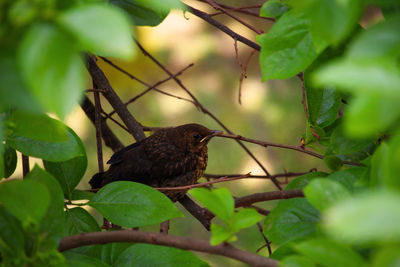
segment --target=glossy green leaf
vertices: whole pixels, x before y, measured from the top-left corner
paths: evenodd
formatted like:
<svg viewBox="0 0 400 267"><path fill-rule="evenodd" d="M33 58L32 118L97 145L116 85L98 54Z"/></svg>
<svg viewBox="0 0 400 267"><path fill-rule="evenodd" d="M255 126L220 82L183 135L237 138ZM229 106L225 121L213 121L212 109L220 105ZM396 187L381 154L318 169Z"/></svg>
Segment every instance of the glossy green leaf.
<svg viewBox="0 0 400 267"><path fill-rule="evenodd" d="M7 210L6 210L4 206L0 205L0 251L2 254L2 260L5 265L8 263L12 266L12 264L18 265L18 260L21 261L21 257L24 253L25 239L24 234L21 223ZM20 261L19 264L23 264Z"/></svg>
<svg viewBox="0 0 400 267"><path fill-rule="evenodd" d="M29 180L38 182L46 187L48 192L50 193L50 199L48 208L43 220L40 225L40 231L46 235L46 239L42 245L43 246L45 245L49 248L53 248L57 246L60 240L64 234L65 220L64 211L64 199L62 195L62 191L60 186L54 177L36 165L35 165L33 169L29 172L25 178L25 180Z"/></svg>
<svg viewBox="0 0 400 267"><path fill-rule="evenodd" d="M337 44L345 38L357 25L358 20L359 20L363 10L363 4L361 0L311 0L307 1L293 1L294 7L302 10L310 20L310 27L314 34L317 35L326 40L330 43Z"/></svg>
<svg viewBox="0 0 400 267"><path fill-rule="evenodd" d="M373 142L373 139L369 138L368 139L352 138L350 137L344 132L342 127L337 127L333 132L331 136L331 141L332 147L335 153L340 154L348 154L360 151Z"/></svg>
<svg viewBox="0 0 400 267"><path fill-rule="evenodd" d="M103 262L112 265L113 267L122 252L132 245L132 243L107 243L109 244L97 245L91 246L84 254L88 256L95 257L99 259Z"/></svg>
<svg viewBox="0 0 400 267"><path fill-rule="evenodd" d="M260 17L273 17L275 18L280 16L286 12L287 10L288 12L289 7L280 1L278 0L272 0L265 2L262 6L260 10Z"/></svg>
<svg viewBox="0 0 400 267"><path fill-rule="evenodd" d="M66 260L66 265L69 267L109 267L112 265L109 265L96 258L72 252L67 251L62 253L65 256Z"/></svg>
<svg viewBox="0 0 400 267"><path fill-rule="evenodd" d="M127 249L119 256L117 261L114 266L118 267L151 266L161 266L170 267L177 266L204 267L209 266L207 263L201 260L196 256L192 252L171 247L146 244L134 244Z"/></svg>
<svg viewBox="0 0 400 267"><path fill-rule="evenodd" d="M311 181L303 190L304 193L308 201L315 207L319 210L322 211L331 206L337 202L350 196L349 191L343 185L338 182L324 178L319 178Z"/></svg>
<svg viewBox="0 0 400 267"><path fill-rule="evenodd" d="M389 245L376 251L373 256L371 266L374 267L394 267L399 266L400 262L400 255L399 253L400 249L399 245Z"/></svg>
<svg viewBox="0 0 400 267"><path fill-rule="evenodd" d="M26 155L40 158L51 161L63 161L68 160L74 157L82 155L82 151L74 135L67 131L67 127L62 123L45 115L30 113L19 110L11 113L11 115L6 119L7 133L6 142L10 146Z"/></svg>
<svg viewBox="0 0 400 267"><path fill-rule="evenodd" d="M0 203L11 213L22 222L23 226L27 227L32 224L38 225L46 213L50 203L50 195L46 187L38 182L30 180L14 180L6 182L0 184Z"/></svg>
<svg viewBox="0 0 400 267"><path fill-rule="evenodd" d="M328 174L324 172L311 172L297 177L290 181L284 188L285 190L296 189L303 189L308 183L314 179L321 177L326 177Z"/></svg>
<svg viewBox="0 0 400 267"><path fill-rule="evenodd" d="M125 227L137 227L147 225L151 225L159 223L175 217L181 217L182 215L168 197L151 187L139 183L124 181L117 181L109 184L100 189L88 204L96 209L108 220L118 225Z"/></svg>
<svg viewBox="0 0 400 267"><path fill-rule="evenodd" d="M218 217L224 221L229 221L233 214L234 210L234 200L228 189L224 188L215 189L210 191L210 190L203 188L195 188L188 191L194 197L202 204L212 212Z"/></svg>
<svg viewBox="0 0 400 267"><path fill-rule="evenodd" d="M316 230L317 223L319 220L319 213L306 199L300 198L289 199L280 201L277 207L271 211L264 222L264 233L270 241L280 244L287 242L293 239L312 235Z"/></svg>
<svg viewBox="0 0 400 267"><path fill-rule="evenodd" d="M134 50L132 35L132 26L124 12L117 8L110 5L91 4L72 8L61 13L57 20L61 27L70 32L78 41L82 49L90 52L104 56L118 57L128 59L132 58Z"/></svg>
<svg viewBox="0 0 400 267"><path fill-rule="evenodd" d="M385 241L400 240L400 229L397 224L400 220L400 212L399 208L400 202L400 194L387 191L379 191L375 192L365 193L351 199L344 200L338 203L326 211L323 223L327 233L339 240L352 243L367 243Z"/></svg>
<svg viewBox="0 0 400 267"><path fill-rule="evenodd" d="M273 250L272 255L271 253L270 258L278 260L281 260L296 253L296 252L293 247L293 244L300 242L298 240L294 240L283 244L278 247L277 249Z"/></svg>
<svg viewBox="0 0 400 267"><path fill-rule="evenodd" d="M252 208L241 208L243 209L239 209L239 211L233 214L231 224L231 228L236 232L240 230L241 229L249 227L255 224L260 221L265 217L261 215L254 209Z"/></svg>
<svg viewBox="0 0 400 267"><path fill-rule="evenodd" d="M301 15L287 12L275 23L268 33L256 37L261 46L260 58L260 63L262 74L262 80L265 81L272 79L283 79L291 77L302 71L312 63L317 56L326 46L324 41L312 38L308 26L310 22Z"/></svg>
<svg viewBox="0 0 400 267"><path fill-rule="evenodd" d="M118 6L126 11L129 15L133 21L135 25L140 26L155 26L161 23L166 17L170 11L169 9L161 10L154 9L151 5L133 0L110 0L111 3Z"/></svg>
<svg viewBox="0 0 400 267"><path fill-rule="evenodd" d="M322 238L318 238L316 239L310 239L294 246L297 251L306 256L313 261L322 266L329 267L346 266L359 267L365 266L365 262L363 260L361 256L348 246L342 243L337 242L333 240Z"/></svg>
<svg viewBox="0 0 400 267"><path fill-rule="evenodd" d="M81 56L77 50L73 41L69 36L51 24L43 23L35 23L28 31L20 44L18 58L22 73L32 93L36 100L45 110L54 112L61 117L65 117L76 106L82 95L85 84L85 71L83 62Z"/></svg>
<svg viewBox="0 0 400 267"><path fill-rule="evenodd" d="M313 262L313 261L308 258L304 256L297 255L294 255L287 257L280 261L280 266L285 267L312 267L316 266Z"/></svg>
<svg viewBox="0 0 400 267"><path fill-rule="evenodd" d="M66 211L66 221L65 234L68 235L72 235L80 233L100 231L101 230L98 224L94 218L85 210L83 208L77 207L76 208L68 209Z"/></svg>
<svg viewBox="0 0 400 267"><path fill-rule="evenodd" d="M75 189L74 191L73 189L71 196L71 200L90 200L94 197L95 193L86 191L84 190L79 190Z"/></svg>
<svg viewBox="0 0 400 267"><path fill-rule="evenodd" d="M45 169L53 175L57 179L60 184L63 191L64 195L67 199L71 199L74 188L78 185L84 174L86 170L88 161L87 162L87 158L85 148L82 142L72 129L68 128L68 133L73 136L80 150L80 156L78 156L66 161L56 162L46 161L44 160L43 162Z"/></svg>
<svg viewBox="0 0 400 267"><path fill-rule="evenodd" d="M7 178L13 174L16 168L17 162L17 156L16 151L9 146L7 145L3 146L5 147L3 155L4 172L3 176L6 178Z"/></svg>
<svg viewBox="0 0 400 267"><path fill-rule="evenodd" d="M352 167L347 169L334 172L328 176L326 178L330 180L334 180L334 181L338 182L350 191L350 192L354 190L354 184L367 172L367 168L363 167L359 166L361 167Z"/></svg>
<svg viewBox="0 0 400 267"><path fill-rule="evenodd" d="M217 245L231 238L234 233L227 228L214 223L212 223L211 226L211 233L210 244L213 246Z"/></svg>

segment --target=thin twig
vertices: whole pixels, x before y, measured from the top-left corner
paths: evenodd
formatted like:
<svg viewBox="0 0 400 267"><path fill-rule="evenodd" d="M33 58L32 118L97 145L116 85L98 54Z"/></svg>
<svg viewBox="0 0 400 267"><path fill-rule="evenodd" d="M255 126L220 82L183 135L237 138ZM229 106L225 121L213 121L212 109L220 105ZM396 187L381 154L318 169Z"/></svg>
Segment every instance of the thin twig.
<svg viewBox="0 0 400 267"><path fill-rule="evenodd" d="M99 92L94 92L95 108L95 120L96 140L97 154L98 164L98 168L99 172L104 172L103 154L102 151L102 145L101 138L102 140L101 121L101 114L100 116L101 105L100 101Z"/></svg>
<svg viewBox="0 0 400 267"><path fill-rule="evenodd" d="M287 190L257 193L241 197L235 199L235 207L247 207L255 203L260 202L268 201L272 200L285 199L300 197L304 197L302 190L298 189L295 189L291 190Z"/></svg>
<svg viewBox="0 0 400 267"><path fill-rule="evenodd" d="M256 250L256 254L257 253L263 248L266 247L268 248L269 256L272 254L272 250L270 244L270 242L264 234L263 232L263 228L260 222L258 222L257 225L258 228L260 233L262 236L265 242L265 245Z"/></svg>
<svg viewBox="0 0 400 267"><path fill-rule="evenodd" d="M82 233L62 238L58 248L60 252L83 246L98 244L103 244L119 242L146 243L151 244L168 246L183 249L209 253L212 254L220 255L238 260L253 266L274 267L278 266L278 261L271 259L236 248L228 244L223 244L216 246L211 246L208 241L195 239L181 236L166 235L164 234L140 231L124 230L118 230L116 231Z"/></svg>
<svg viewBox="0 0 400 267"><path fill-rule="evenodd" d="M306 91L304 79L303 73L300 73L297 75L301 81L302 85L302 102L304 109L307 120L309 116L308 111L306 99Z"/></svg>
<svg viewBox="0 0 400 267"><path fill-rule="evenodd" d="M312 172L316 171L316 169L314 168L307 172L290 172L280 173L273 175L268 176L264 175L248 175L248 178L256 178L269 179L272 177L276 178L283 177L294 177L303 175ZM244 176L244 174L208 174L206 173L202 175L206 178L219 179L217 178L225 177L229 178L234 177Z"/></svg>
<svg viewBox="0 0 400 267"><path fill-rule="evenodd" d="M30 170L29 161L29 157L23 154L21 154L22 156L22 165L23 177L24 177L28 174Z"/></svg>

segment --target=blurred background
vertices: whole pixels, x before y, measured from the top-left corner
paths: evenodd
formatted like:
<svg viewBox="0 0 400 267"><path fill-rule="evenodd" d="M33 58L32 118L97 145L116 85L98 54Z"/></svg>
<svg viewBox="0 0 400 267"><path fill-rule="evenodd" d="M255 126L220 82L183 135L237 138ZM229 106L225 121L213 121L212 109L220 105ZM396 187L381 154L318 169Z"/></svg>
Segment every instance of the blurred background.
<svg viewBox="0 0 400 267"><path fill-rule="evenodd" d="M296 78L283 81L277 80L262 83L257 52L251 59L242 87L242 104L238 103L239 80L242 70L236 57L233 39L217 29L191 14L175 10L158 27L136 27L136 35L140 43L172 72L176 73L193 62L194 66L186 70L179 78L201 103L235 133L251 138L291 145L299 145L306 128L306 120L302 102L302 92L300 79ZM174 126L193 122L202 124L211 129L222 129L214 120L197 109L193 104L151 91L128 106L135 118L145 126L156 127ZM233 139L214 138L209 145L209 162L206 172L212 174L264 174L261 169ZM305 172L313 168L324 170L323 161L299 152L275 148L265 148L250 144L246 144L271 174L287 172ZM97 165L95 129L79 106L66 120L66 123L80 136L86 148L89 162L85 176L77 189L89 189L88 181L97 171ZM110 59L117 65L149 84L153 84L169 76L138 50L132 62ZM125 101L144 91L146 87L131 79L99 58L98 63L109 79L111 84L119 96ZM215 184L215 187L227 187L234 196L242 196L254 193L277 190L272 183L265 179L244 179L232 182ZM193 218L184 211L186 217L172 220L170 228L170 234L183 235L204 239L209 239L209 233ZM254 253L264 242L257 226L241 231L235 245ZM226 16L220 15L214 17L236 32L255 42L256 34L242 25ZM109 120L108 125L126 146L133 143L134 139L116 124ZM273 25L270 21L260 18L241 15L244 20L266 32ZM172 79L171 80L157 87L167 92L183 97L189 97ZM242 263L217 256L207 255L207 261L214 266L226 265L242 267ZM238 58L243 64L253 49L238 42ZM191 5L208 13L215 12L208 5L195 1L186 1ZM112 151L104 146L104 163L111 157ZM258 205L268 210L275 205L275 200ZM107 113L112 111L107 102L102 98L102 107ZM22 177L22 168L19 164L14 177ZM223 1L227 4L238 5L237 1ZM268 255L268 251L265 247L259 254ZM247 1L249 5L262 3L259 1ZM158 226L144 229L158 231ZM92 93L87 93L88 97L92 99ZM199 253L200 258L205 256ZM114 114L113 118L118 119Z"/></svg>

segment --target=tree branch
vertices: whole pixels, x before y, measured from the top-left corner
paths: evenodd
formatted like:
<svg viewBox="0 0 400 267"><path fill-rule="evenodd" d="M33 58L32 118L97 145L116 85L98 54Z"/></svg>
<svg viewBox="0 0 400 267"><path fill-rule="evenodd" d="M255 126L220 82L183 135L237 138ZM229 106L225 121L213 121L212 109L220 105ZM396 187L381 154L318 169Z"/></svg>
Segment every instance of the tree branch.
<svg viewBox="0 0 400 267"><path fill-rule="evenodd" d="M304 197L303 191L299 189L295 189L293 190L289 190L277 191L269 192L257 193L241 197L235 199L235 207L246 207L251 205L254 203L266 201L282 199L286 199L300 197Z"/></svg>
<svg viewBox="0 0 400 267"><path fill-rule="evenodd" d="M207 241L194 239L180 236L175 236L149 232L126 230L120 230L118 231L95 232L87 233L83 233L71 236L64 237L59 244L59 251L63 252L70 249L83 246L97 244L104 244L116 242L127 242L144 243L168 246L183 249L209 253L223 256L235 259L254 266L274 267L278 266L278 261L264 257L238 249L228 244L223 244L216 246L211 246Z"/></svg>

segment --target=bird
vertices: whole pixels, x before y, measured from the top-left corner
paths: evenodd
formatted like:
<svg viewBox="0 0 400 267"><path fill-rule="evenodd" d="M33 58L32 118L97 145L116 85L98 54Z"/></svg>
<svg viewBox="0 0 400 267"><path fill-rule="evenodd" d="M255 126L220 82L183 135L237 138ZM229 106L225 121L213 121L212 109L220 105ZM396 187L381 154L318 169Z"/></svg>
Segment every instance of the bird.
<svg viewBox="0 0 400 267"><path fill-rule="evenodd" d="M173 127L163 128L146 138L130 145L114 153L107 163L111 165L106 172L100 172L94 175L89 182L93 189L98 189L112 182L119 181L131 181L140 183L155 187L175 187L195 184L203 174L207 166L208 158L208 152L207 145L211 138L223 131L211 130L199 124L192 123ZM168 190L163 192L174 202L179 200L185 195L187 190L172 191Z"/></svg>

